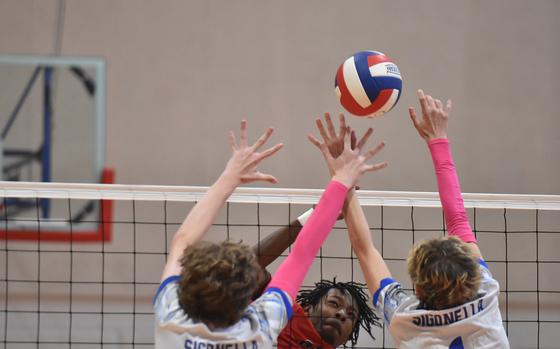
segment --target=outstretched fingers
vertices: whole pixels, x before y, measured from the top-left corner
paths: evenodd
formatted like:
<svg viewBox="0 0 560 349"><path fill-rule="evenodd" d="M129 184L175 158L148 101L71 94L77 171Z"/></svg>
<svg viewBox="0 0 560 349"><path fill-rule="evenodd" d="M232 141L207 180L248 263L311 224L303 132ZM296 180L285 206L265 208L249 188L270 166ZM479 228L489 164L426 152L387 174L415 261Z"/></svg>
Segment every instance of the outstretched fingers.
<svg viewBox="0 0 560 349"><path fill-rule="evenodd" d="M424 90L419 89L417 92L417 94L423 115L427 114L428 108L429 108L427 99L423 91Z"/></svg>
<svg viewBox="0 0 560 349"><path fill-rule="evenodd" d="M246 121L245 119L241 121L240 130L240 146L242 147L247 146L247 119Z"/></svg>
<svg viewBox="0 0 560 349"><path fill-rule="evenodd" d="M237 148L237 146L234 132L232 131L230 131L229 134L229 140L232 150L236 150Z"/></svg>
<svg viewBox="0 0 560 349"><path fill-rule="evenodd" d="M451 111L452 107L452 103L451 99L448 99L446 105L445 111L448 113Z"/></svg>
<svg viewBox="0 0 560 349"><path fill-rule="evenodd" d="M364 170L367 172L371 172L379 170L384 168L388 166L388 163L386 162L381 162L383 163L379 163L372 165L367 165L366 169Z"/></svg>
<svg viewBox="0 0 560 349"><path fill-rule="evenodd" d="M347 128L345 120L344 114L340 113L339 116L339 133L340 137L344 137L346 132Z"/></svg>
<svg viewBox="0 0 560 349"><path fill-rule="evenodd" d="M257 155L246 167L255 167L263 160L271 156L277 152L284 146L283 143L279 143Z"/></svg>
<svg viewBox="0 0 560 349"><path fill-rule="evenodd" d="M336 138L336 132L331 118L329 113L324 113L325 121L326 119L327 128L330 138Z"/></svg>
<svg viewBox="0 0 560 349"><path fill-rule="evenodd" d="M278 182L277 178L272 175L263 173L257 171L257 172L251 175L244 176L243 181L248 182L260 181L264 181L269 182L274 184L278 183Z"/></svg>
<svg viewBox="0 0 560 349"><path fill-rule="evenodd" d="M357 144L355 148L359 150L360 151L368 140L370 136L371 136L373 132L373 128L368 128L368 129L364 135L362 137ZM352 149L354 149L353 147Z"/></svg>
<svg viewBox="0 0 560 349"><path fill-rule="evenodd" d="M351 145L351 134L350 127L347 127L345 132L344 135L344 140L345 148L348 149L352 150Z"/></svg>
<svg viewBox="0 0 560 349"><path fill-rule="evenodd" d="M355 131L352 129L350 129L350 138L351 142L350 142L352 151L353 150L356 149L357 138L356 135Z"/></svg>
<svg viewBox="0 0 560 349"><path fill-rule="evenodd" d="M364 155L365 161L366 161L372 158L373 157L386 146L384 142L380 142L376 147L367 151Z"/></svg>
<svg viewBox="0 0 560 349"><path fill-rule="evenodd" d="M321 120L321 118L317 118L316 121L316 125L322 138L323 138L324 142L328 142L329 138Z"/></svg>
<svg viewBox="0 0 560 349"><path fill-rule="evenodd" d="M408 109L409 115L416 129L418 129L419 125L417 118L417 116L414 108L413 107L409 107Z"/></svg>
<svg viewBox="0 0 560 349"><path fill-rule="evenodd" d="M325 143L321 143L318 139L311 134L309 134L308 137L309 141L321 151L326 159L332 159L332 157L329 150L327 145Z"/></svg>
<svg viewBox="0 0 560 349"><path fill-rule="evenodd" d="M316 138L313 135L309 134L308 137L309 141L315 146L320 149L321 149L321 142Z"/></svg>
<svg viewBox="0 0 560 349"><path fill-rule="evenodd" d="M264 151L258 155L256 160L259 162L262 160L271 156L280 150L284 145L283 143L279 143Z"/></svg>
<svg viewBox="0 0 560 349"><path fill-rule="evenodd" d="M420 125L418 121L416 113L414 108L413 107L409 107L408 109L410 118L415 128L420 135L420 136L424 138L428 136L427 135Z"/></svg>
<svg viewBox="0 0 560 349"><path fill-rule="evenodd" d="M428 109L428 111L432 109L435 109L435 102L432 96L431 95L427 95L426 98Z"/></svg>
<svg viewBox="0 0 560 349"><path fill-rule="evenodd" d="M264 144L265 144L270 137L274 130L273 128L269 127L254 144L253 147L252 145L254 151L256 151Z"/></svg>

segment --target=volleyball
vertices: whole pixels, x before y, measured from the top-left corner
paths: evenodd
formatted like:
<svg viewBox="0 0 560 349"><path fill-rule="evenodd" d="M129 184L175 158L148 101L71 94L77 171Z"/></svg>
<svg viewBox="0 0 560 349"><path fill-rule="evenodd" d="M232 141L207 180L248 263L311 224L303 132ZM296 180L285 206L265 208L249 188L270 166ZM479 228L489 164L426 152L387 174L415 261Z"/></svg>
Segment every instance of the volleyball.
<svg viewBox="0 0 560 349"><path fill-rule="evenodd" d="M348 58L340 65L336 74L335 83L335 91L342 106L351 114L362 117L375 117L380 116L391 110L397 103L401 94L402 84L401 74L397 66L392 59L380 52L374 51L361 51Z"/></svg>

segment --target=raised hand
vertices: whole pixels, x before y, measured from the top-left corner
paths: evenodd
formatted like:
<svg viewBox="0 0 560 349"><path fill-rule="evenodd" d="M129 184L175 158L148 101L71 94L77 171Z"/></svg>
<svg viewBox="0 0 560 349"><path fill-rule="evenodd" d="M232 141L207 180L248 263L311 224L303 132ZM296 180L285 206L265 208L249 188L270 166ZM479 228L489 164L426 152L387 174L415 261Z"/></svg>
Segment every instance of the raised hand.
<svg viewBox="0 0 560 349"><path fill-rule="evenodd" d="M339 136L331 137L326 136L326 132L321 132L322 125L318 128L322 134L324 139L326 138L331 140L335 138L344 140L341 152L339 144L330 146L335 149L335 154L340 154L336 157L333 157L326 140L323 144L312 135L308 136L309 140L321 151L334 178L350 188L354 187L359 179L364 173L378 170L387 166L387 162L378 163L373 165L369 165L365 162L375 156L384 146L383 141L376 147L369 150L362 155L362 149L369 137L370 131L355 145L355 149L352 149L352 133L348 127L345 127L345 130L341 130ZM340 134L344 135L340 139Z"/></svg>
<svg viewBox="0 0 560 349"><path fill-rule="evenodd" d="M414 126L422 138L428 142L434 139L447 138L447 131L448 117L452 107L452 101L448 100L445 107L439 99L435 99L429 95L424 95L423 90L418 90L417 92L422 112L422 119L418 120L416 113L413 107L409 107L409 114Z"/></svg>
<svg viewBox="0 0 560 349"><path fill-rule="evenodd" d="M332 121L329 113L325 113L324 115L327 126L328 134L325 129L320 117L316 119L316 124L319 131L333 158L337 157L341 154L344 149L344 138L346 134L347 129L344 116L343 114L339 114L339 134L337 135ZM354 146L352 149L355 147L355 136L354 139Z"/></svg>
<svg viewBox="0 0 560 349"><path fill-rule="evenodd" d="M344 148L344 139L347 132L347 128L344 114L339 114L339 133L337 135L329 113L325 113L324 115L327 126L328 134L325 130L321 118L316 118L316 124L319 131L324 142L327 146L332 157L337 158L342 152ZM361 149L373 132L373 128L369 128L358 143L357 140L355 132L350 128L350 149L355 149L357 144L360 146ZM331 168L329 166L329 170L332 176L334 174Z"/></svg>
<svg viewBox="0 0 560 349"><path fill-rule="evenodd" d="M268 128L254 144L249 147L247 139L247 120L241 120L239 144L237 143L235 135L233 131L230 132L230 142L232 149L232 155L227 164L222 176L225 176L234 179L238 184L259 181L266 181L272 183L278 183L277 179L273 176L269 174L264 174L257 170L257 165L264 159L271 156L283 147L283 143L279 143L265 151L257 152L267 141L273 132L273 128Z"/></svg>

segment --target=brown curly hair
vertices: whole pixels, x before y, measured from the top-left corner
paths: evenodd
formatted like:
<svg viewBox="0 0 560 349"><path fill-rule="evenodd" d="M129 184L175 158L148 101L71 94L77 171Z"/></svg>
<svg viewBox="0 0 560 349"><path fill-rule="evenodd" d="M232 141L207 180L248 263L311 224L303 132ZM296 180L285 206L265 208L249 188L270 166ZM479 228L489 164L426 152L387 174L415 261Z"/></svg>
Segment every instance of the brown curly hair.
<svg viewBox="0 0 560 349"><path fill-rule="evenodd" d="M215 243L200 241L186 248L181 261L182 270L179 282L179 303L185 313L195 321L201 321L208 325L219 328L231 326L239 321L243 312L250 302L252 295L262 273L255 256L250 247L237 243L227 241L220 243Z"/></svg>
<svg viewBox="0 0 560 349"><path fill-rule="evenodd" d="M416 289L416 294L421 303L422 308L433 310L447 309L467 302L476 298L481 278L478 262L468 246L456 237L436 238L424 241L414 247L411 251L407 260L409 274Z"/></svg>

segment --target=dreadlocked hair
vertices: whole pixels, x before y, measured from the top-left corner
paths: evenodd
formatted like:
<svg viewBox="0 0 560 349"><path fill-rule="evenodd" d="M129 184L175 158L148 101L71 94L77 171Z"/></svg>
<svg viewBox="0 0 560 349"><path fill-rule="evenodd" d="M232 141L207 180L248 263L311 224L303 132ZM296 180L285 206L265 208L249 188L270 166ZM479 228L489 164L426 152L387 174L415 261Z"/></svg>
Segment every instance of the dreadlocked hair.
<svg viewBox="0 0 560 349"><path fill-rule="evenodd" d="M358 340L360 325L369 334L371 338L375 339L372 333L372 325L382 327L379 318L368 305L368 297L364 289L366 285L361 283L351 282L337 282L335 277L332 281L326 280L322 280L316 283L314 288L310 290L301 290L295 300L303 307L310 306L316 306L327 293L331 289L337 289L344 293L350 294L354 303L359 308L359 315L350 337L353 346L355 346Z"/></svg>

